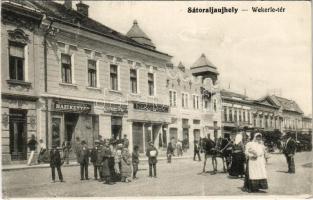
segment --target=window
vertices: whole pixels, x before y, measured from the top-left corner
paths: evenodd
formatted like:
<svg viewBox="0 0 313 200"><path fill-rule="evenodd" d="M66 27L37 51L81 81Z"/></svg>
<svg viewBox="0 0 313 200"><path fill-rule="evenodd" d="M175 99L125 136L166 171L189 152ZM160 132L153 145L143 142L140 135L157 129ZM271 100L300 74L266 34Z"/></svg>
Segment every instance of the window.
<svg viewBox="0 0 313 200"><path fill-rule="evenodd" d="M214 101L214 107L213 105L214 109L214 112L218 111L217 110L217 103L215 98Z"/></svg>
<svg viewBox="0 0 313 200"><path fill-rule="evenodd" d="M136 94L137 92L137 70L135 69L130 69L130 80L131 88L131 92Z"/></svg>
<svg viewBox="0 0 313 200"><path fill-rule="evenodd" d="M242 120L242 111L240 110L238 110L239 116L239 122L243 121Z"/></svg>
<svg viewBox="0 0 313 200"><path fill-rule="evenodd" d="M205 109L208 109L209 107L209 101L208 100L204 100L204 105Z"/></svg>
<svg viewBox="0 0 313 200"><path fill-rule="evenodd" d="M237 122L237 110L235 110L234 113L234 121Z"/></svg>
<svg viewBox="0 0 313 200"><path fill-rule="evenodd" d="M118 66L116 65L111 64L110 67L110 78L111 90L118 90Z"/></svg>
<svg viewBox="0 0 313 200"><path fill-rule="evenodd" d="M71 61L71 57L70 55L62 54L61 57L61 64L62 82L65 83L72 83L72 76Z"/></svg>
<svg viewBox="0 0 313 200"><path fill-rule="evenodd" d="M154 96L155 95L154 92L154 74L152 73L148 73L148 80L149 94L150 96Z"/></svg>
<svg viewBox="0 0 313 200"><path fill-rule="evenodd" d="M91 87L97 87L97 76L96 61L92 60L88 60L88 86Z"/></svg>
<svg viewBox="0 0 313 200"><path fill-rule="evenodd" d="M250 112L248 110L247 115L248 120L247 118L247 120L250 125Z"/></svg>
<svg viewBox="0 0 313 200"><path fill-rule="evenodd" d="M227 107L224 107L224 121L227 121Z"/></svg>
<svg viewBox="0 0 313 200"><path fill-rule="evenodd" d="M24 81L24 45L17 43L10 42L9 45L9 73L10 79L15 80L19 80Z"/></svg>
<svg viewBox="0 0 313 200"><path fill-rule="evenodd" d="M232 109L230 107L229 112L229 121L233 121Z"/></svg>
<svg viewBox="0 0 313 200"><path fill-rule="evenodd" d="M184 108L188 108L188 94L184 93L182 93L182 107Z"/></svg>
<svg viewBox="0 0 313 200"><path fill-rule="evenodd" d="M199 96L195 95L193 95L193 108L195 109L199 109Z"/></svg>
<svg viewBox="0 0 313 200"><path fill-rule="evenodd" d="M265 120L265 128L268 128L268 117L266 117Z"/></svg>
<svg viewBox="0 0 313 200"><path fill-rule="evenodd" d="M177 94L176 91L169 91L170 102L170 106L174 107L177 106L176 101Z"/></svg>
<svg viewBox="0 0 313 200"><path fill-rule="evenodd" d="M200 120L194 119L193 122L193 124L200 124Z"/></svg>

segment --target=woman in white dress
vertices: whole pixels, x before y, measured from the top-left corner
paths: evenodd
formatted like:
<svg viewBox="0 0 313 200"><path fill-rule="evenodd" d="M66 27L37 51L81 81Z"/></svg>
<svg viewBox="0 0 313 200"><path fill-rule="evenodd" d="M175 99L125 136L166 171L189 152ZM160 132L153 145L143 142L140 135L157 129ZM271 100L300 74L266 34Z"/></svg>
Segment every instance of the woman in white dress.
<svg viewBox="0 0 313 200"><path fill-rule="evenodd" d="M245 149L245 153L247 157L247 167L246 171L245 188L248 192L258 192L260 188L261 189L268 189L267 176L266 170L265 153L265 147L263 144L262 140L262 136L260 133L256 133L252 141L247 143Z"/></svg>

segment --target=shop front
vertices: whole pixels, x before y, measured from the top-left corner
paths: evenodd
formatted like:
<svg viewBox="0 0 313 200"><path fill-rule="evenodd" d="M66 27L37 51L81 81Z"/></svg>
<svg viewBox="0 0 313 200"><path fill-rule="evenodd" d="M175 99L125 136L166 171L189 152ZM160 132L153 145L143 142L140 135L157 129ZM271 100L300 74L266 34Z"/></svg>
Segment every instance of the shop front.
<svg viewBox="0 0 313 200"><path fill-rule="evenodd" d="M63 143L68 142L72 145L75 141L75 138L79 137L81 141L84 140L87 142L88 146L93 146L94 140L98 138L99 130L99 116L95 114L92 109L92 103L79 101L59 99L53 99L51 101L50 124L49 135L48 146L50 147L54 145L61 147Z"/></svg>
<svg viewBox="0 0 313 200"><path fill-rule="evenodd" d="M123 138L123 135L128 135L128 131L126 126L125 128L126 119L127 121L128 105L126 104L106 103L105 103L103 108L104 112L102 116L101 117L100 124L101 122L100 129L100 134L103 138L108 139L112 138L116 140L119 140Z"/></svg>
<svg viewBox="0 0 313 200"><path fill-rule="evenodd" d="M171 121L169 114L169 107L166 105L149 103L137 102L131 102L128 117L129 126L131 127L131 148L138 145L140 153L144 153L148 146L149 142L153 142L156 147L161 150L165 150L169 141L168 125Z"/></svg>
<svg viewBox="0 0 313 200"><path fill-rule="evenodd" d="M37 138L37 114L36 110L37 102L37 97L30 96L26 95L8 95L2 94L2 105L1 109L2 115L2 128L1 132L2 148L2 160L3 164L18 163L25 163L29 155L27 143L33 134Z"/></svg>

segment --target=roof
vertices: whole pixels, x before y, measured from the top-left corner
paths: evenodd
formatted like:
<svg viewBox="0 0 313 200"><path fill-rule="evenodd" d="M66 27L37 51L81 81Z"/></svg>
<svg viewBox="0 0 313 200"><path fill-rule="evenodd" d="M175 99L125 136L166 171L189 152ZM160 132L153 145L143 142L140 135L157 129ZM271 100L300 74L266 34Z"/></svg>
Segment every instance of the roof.
<svg viewBox="0 0 313 200"><path fill-rule="evenodd" d="M203 67L207 67L207 66L212 68L217 69L206 57L205 54L202 54L198 59L191 67L192 68Z"/></svg>
<svg viewBox="0 0 313 200"><path fill-rule="evenodd" d="M297 112L303 114L303 112L299 106L295 101L281 97L279 97L275 95L271 95L270 97L274 102L276 104L282 107L282 109L288 111Z"/></svg>
<svg viewBox="0 0 313 200"><path fill-rule="evenodd" d="M151 48L155 49L155 45L153 44L151 40L142 30L139 26L137 20L134 20L133 25L129 31L127 32L126 36L133 39L139 43L145 45L146 45Z"/></svg>
<svg viewBox="0 0 313 200"><path fill-rule="evenodd" d="M125 35L106 26L95 20L83 15L75 10L66 8L63 4L57 3L53 1L49 1L27 0L22 1L16 0L10 0L20 4L30 6L30 5L37 10L39 10L47 15L48 18L52 18L69 25L75 26L100 35L108 37L112 39L120 41L138 47L161 54L169 56L168 54L157 51L155 48L147 47L147 45L141 43Z"/></svg>
<svg viewBox="0 0 313 200"><path fill-rule="evenodd" d="M228 90L222 89L220 92L222 97L234 98L232 97L239 98L245 100L248 98L246 95L241 94L233 92Z"/></svg>
<svg viewBox="0 0 313 200"><path fill-rule="evenodd" d="M186 69L186 67L182 64L184 63L180 62L179 63L177 67L179 69L183 71L187 70Z"/></svg>

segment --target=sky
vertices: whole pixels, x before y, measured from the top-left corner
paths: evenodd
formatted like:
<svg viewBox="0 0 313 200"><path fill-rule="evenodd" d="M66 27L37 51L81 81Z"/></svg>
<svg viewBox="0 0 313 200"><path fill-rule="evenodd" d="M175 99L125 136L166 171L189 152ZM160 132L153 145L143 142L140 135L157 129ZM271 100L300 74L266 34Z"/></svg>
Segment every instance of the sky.
<svg viewBox="0 0 313 200"><path fill-rule="evenodd" d="M207 57L217 68L220 74L219 79L222 88L229 89L235 92L246 93L249 97L257 99L274 92L286 98L294 100L298 103L306 115L312 113L312 81L311 58L312 54L311 47L311 7L310 2L258 2L249 2L243 1L239 2L229 1L231 2L177 1L170 2L162 1L137 1L133 2L127 1L83 1L90 6L88 16L120 32L126 34L135 19L141 28L152 40L158 50L169 54L173 56L172 62L177 65L180 60L188 68L204 53ZM238 14L223 14L187 13L188 7L197 7L201 8L214 7L218 8L222 6L239 8ZM285 7L285 13L252 13L251 6L266 7ZM240 11L245 8L249 11Z"/></svg>

